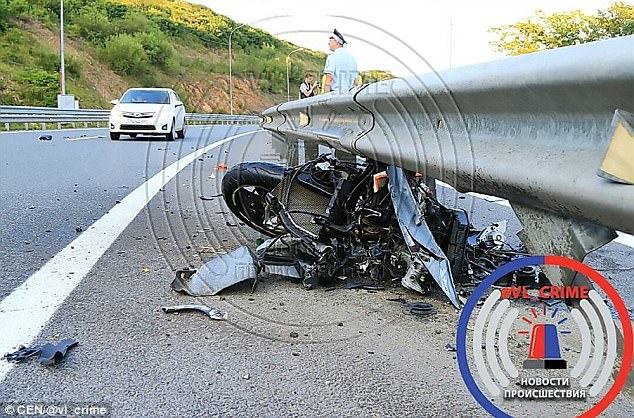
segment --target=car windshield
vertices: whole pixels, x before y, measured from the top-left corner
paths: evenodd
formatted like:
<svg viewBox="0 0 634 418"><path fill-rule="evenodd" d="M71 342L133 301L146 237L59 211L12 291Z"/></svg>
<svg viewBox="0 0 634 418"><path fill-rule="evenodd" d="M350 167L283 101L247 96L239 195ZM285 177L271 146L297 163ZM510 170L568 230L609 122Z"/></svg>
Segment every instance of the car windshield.
<svg viewBox="0 0 634 418"><path fill-rule="evenodd" d="M169 94L167 91L147 90L131 90L126 92L119 103L150 103L165 104L169 104Z"/></svg>

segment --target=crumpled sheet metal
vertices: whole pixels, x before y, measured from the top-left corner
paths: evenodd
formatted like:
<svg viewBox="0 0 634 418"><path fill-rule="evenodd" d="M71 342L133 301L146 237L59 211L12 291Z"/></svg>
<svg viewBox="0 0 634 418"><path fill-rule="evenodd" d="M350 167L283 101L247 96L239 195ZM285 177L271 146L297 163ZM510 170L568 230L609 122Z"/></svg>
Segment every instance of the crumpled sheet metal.
<svg viewBox="0 0 634 418"><path fill-rule="evenodd" d="M195 296L212 296L233 285L250 279L255 280L257 277L257 265L254 257L247 246L242 246L230 252L212 259L204 265L195 273L191 275L177 275L171 286L173 290Z"/></svg>
<svg viewBox="0 0 634 418"><path fill-rule="evenodd" d="M441 248L437 244L425 221L424 216L420 211L412 193L403 169L395 166L389 166L387 170L390 189L394 210L404 237L410 248L412 240L416 242L428 256L421 260L434 279L456 308L460 308L461 304L457 295L449 263Z"/></svg>

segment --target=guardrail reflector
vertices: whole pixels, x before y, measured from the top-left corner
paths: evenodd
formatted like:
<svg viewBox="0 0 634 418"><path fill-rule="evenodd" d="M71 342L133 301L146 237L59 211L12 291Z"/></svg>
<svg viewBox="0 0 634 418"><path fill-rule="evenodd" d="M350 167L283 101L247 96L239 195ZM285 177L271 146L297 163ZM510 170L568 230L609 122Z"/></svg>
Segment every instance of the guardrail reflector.
<svg viewBox="0 0 634 418"><path fill-rule="evenodd" d="M299 115L299 125L303 127L309 125L310 121L309 115L303 112L300 112Z"/></svg>
<svg viewBox="0 0 634 418"><path fill-rule="evenodd" d="M630 113L617 109L612 121L611 136L611 140L600 168L597 174L602 177L621 183L634 184L634 115Z"/></svg>

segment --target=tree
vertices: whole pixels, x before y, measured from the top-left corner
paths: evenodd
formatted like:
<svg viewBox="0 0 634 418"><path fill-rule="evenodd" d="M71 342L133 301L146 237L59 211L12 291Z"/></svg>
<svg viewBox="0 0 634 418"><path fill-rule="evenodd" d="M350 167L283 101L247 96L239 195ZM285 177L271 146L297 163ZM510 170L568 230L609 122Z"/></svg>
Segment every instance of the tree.
<svg viewBox="0 0 634 418"><path fill-rule="evenodd" d="M361 72L361 78L363 83L372 83L380 81L387 80L395 78L393 74L388 71L378 70L370 70Z"/></svg>
<svg viewBox="0 0 634 418"><path fill-rule="evenodd" d="M491 28L489 31L497 34L499 38L491 44L498 51L510 55L517 55L605 39L634 34L634 6L623 3L614 3L606 10L600 10L594 15L588 15L578 10L569 12L557 13L548 16L542 11L537 11L535 16L518 22L514 24Z"/></svg>

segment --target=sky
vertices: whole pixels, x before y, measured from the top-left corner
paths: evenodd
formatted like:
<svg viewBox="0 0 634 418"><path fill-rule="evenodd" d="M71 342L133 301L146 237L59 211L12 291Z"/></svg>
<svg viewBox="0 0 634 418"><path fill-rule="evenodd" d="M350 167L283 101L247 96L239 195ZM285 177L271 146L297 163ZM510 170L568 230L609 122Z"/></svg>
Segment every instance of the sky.
<svg viewBox="0 0 634 418"><path fill-rule="evenodd" d="M250 24L303 47L328 52L327 41L330 33L336 27L346 38L349 50L357 59L360 70L380 69L390 71L398 77L499 59L504 56L493 51L490 43L496 36L488 32L489 28L506 24L511 24L534 14L536 10L542 10L548 14L562 11L581 10L587 13L594 13L599 9L605 9L616 0L537 0L529 1L507 0L425 0L411 1L393 0L389 1L347 0L320 2L305 2L294 0L188 0L193 3L203 4L216 12L227 16L237 22Z"/></svg>

